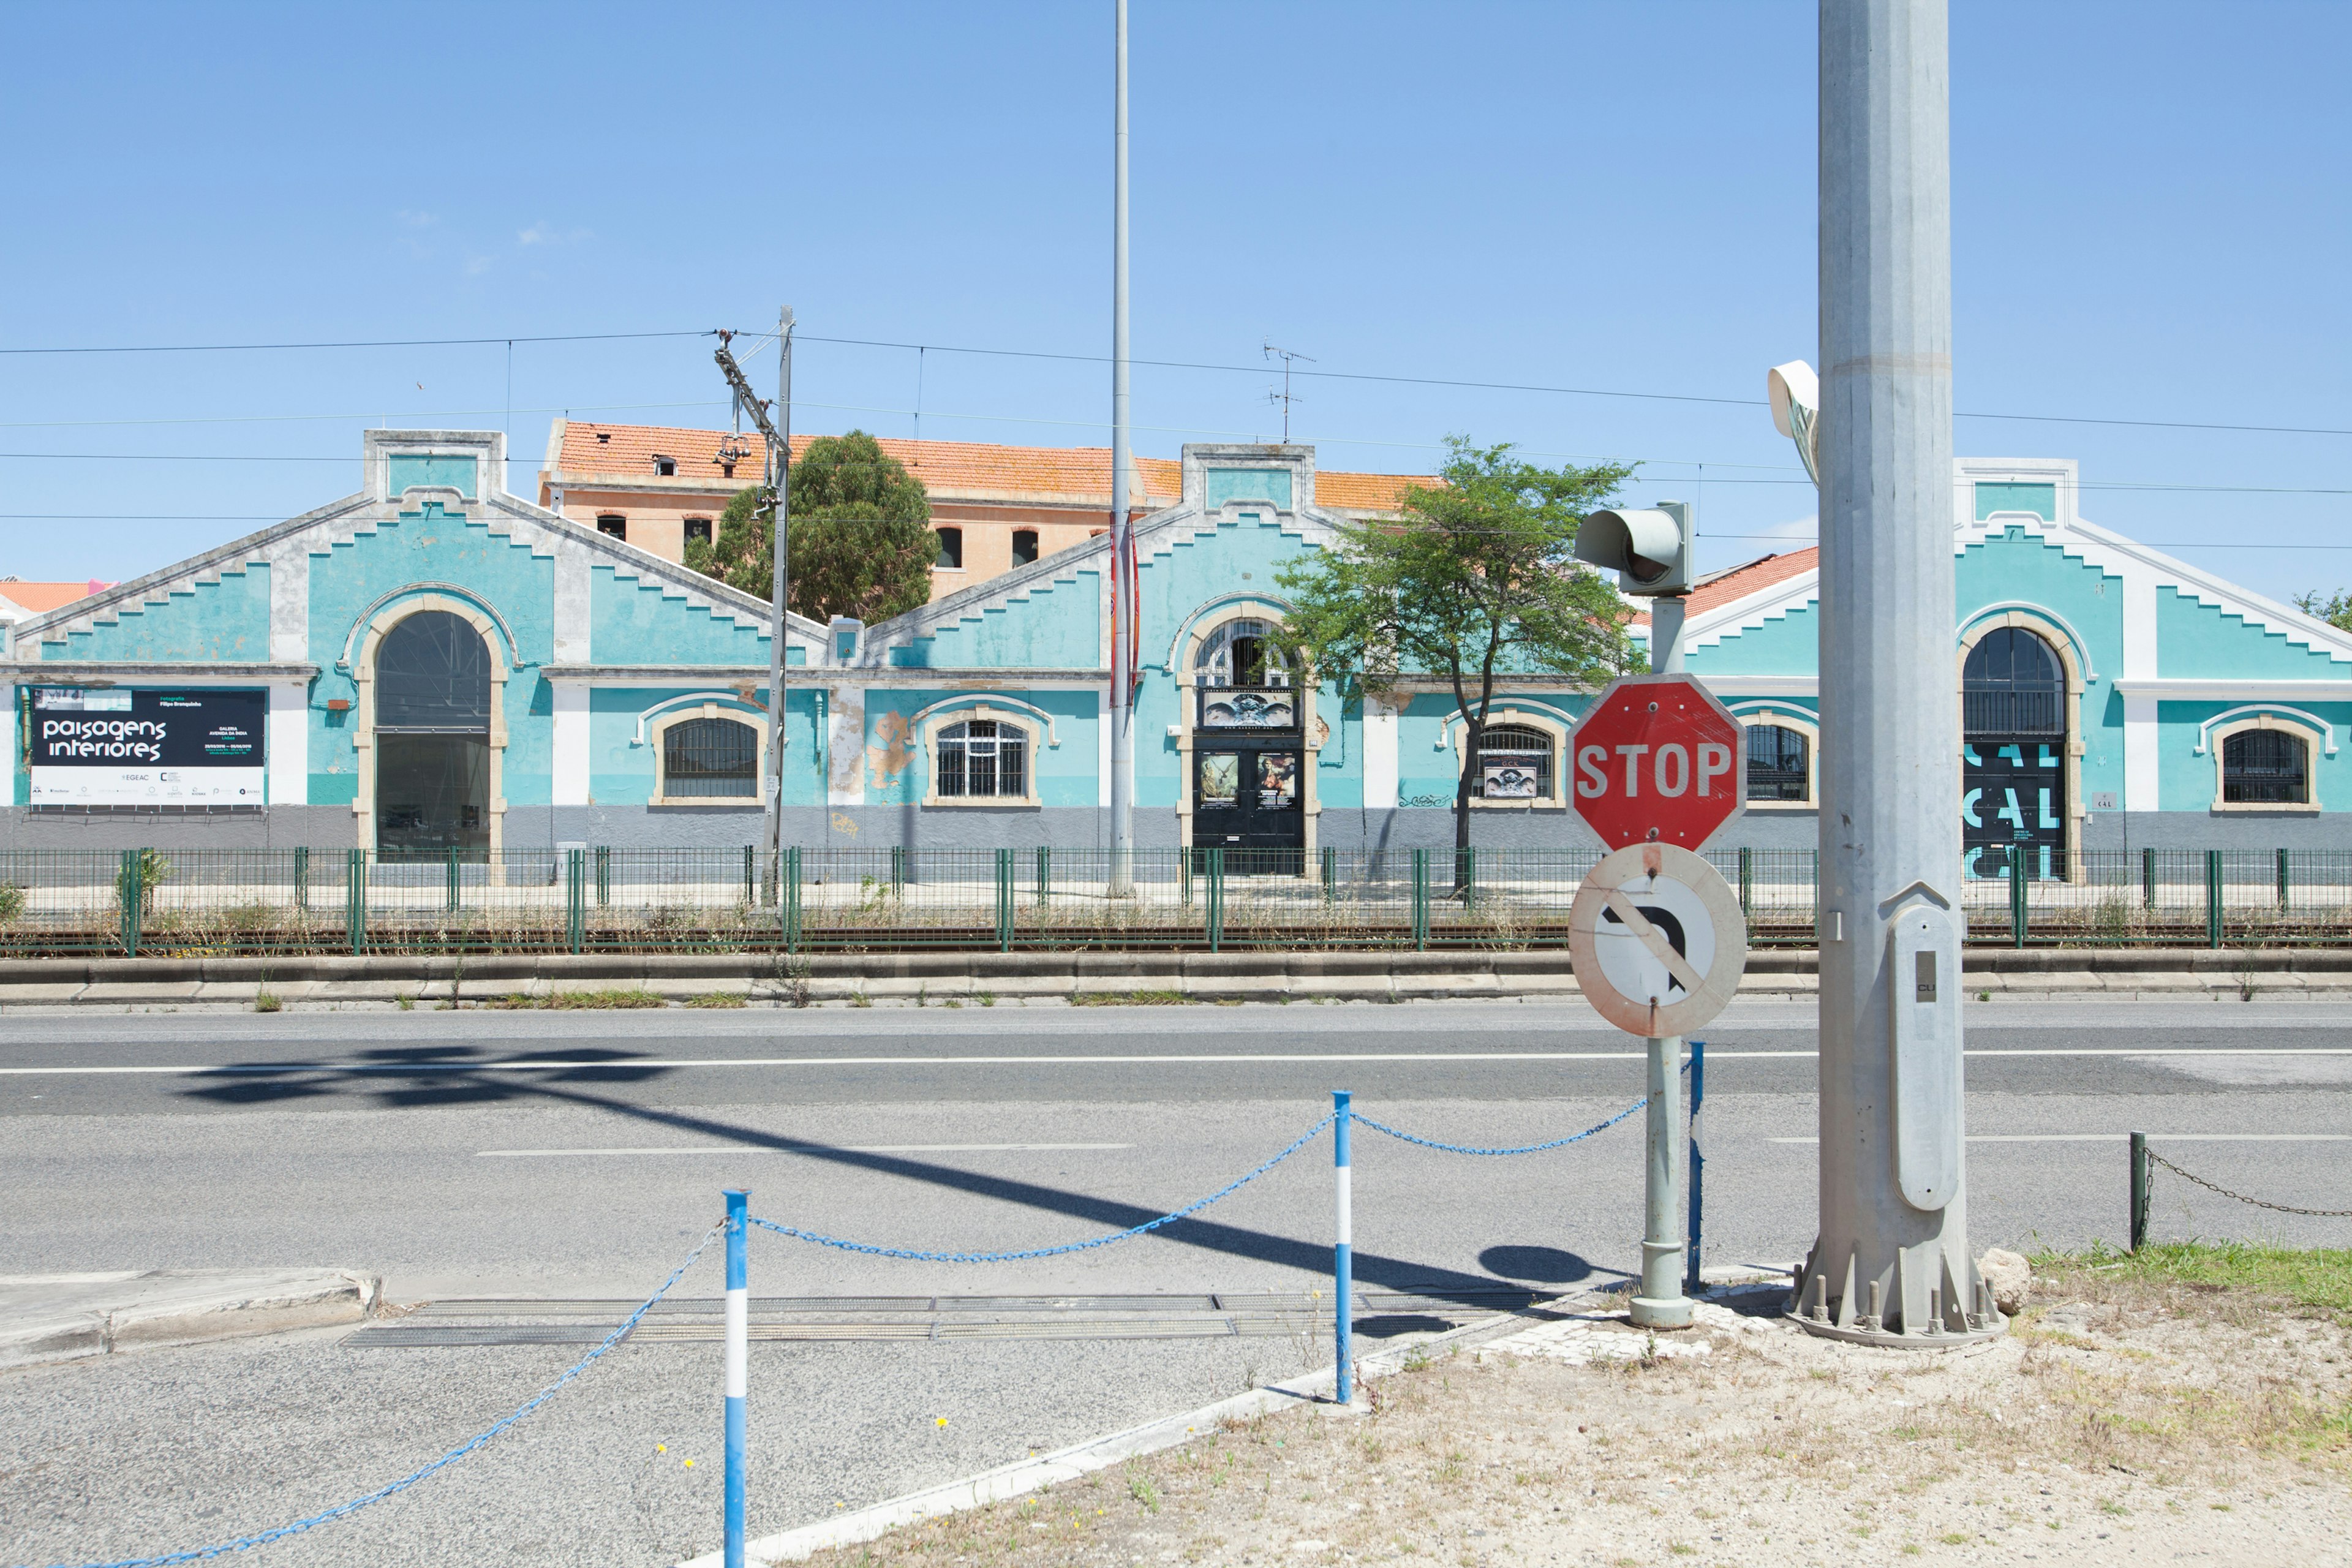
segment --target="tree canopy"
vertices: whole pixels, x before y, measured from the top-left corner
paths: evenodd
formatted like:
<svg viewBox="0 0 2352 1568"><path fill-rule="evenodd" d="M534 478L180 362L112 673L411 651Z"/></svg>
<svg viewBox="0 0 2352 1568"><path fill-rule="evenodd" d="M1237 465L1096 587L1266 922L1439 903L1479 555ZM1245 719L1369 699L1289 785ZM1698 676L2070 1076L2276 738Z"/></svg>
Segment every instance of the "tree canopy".
<svg viewBox="0 0 2352 1568"><path fill-rule="evenodd" d="M1633 469L1619 464L1547 468L1517 459L1509 443L1485 447L1455 436L1436 483L1411 487L1401 500L1399 519L1344 525L1337 547L1308 552L1276 574L1293 600L1283 636L1327 678L1385 696L1411 677L1433 678L1447 682L1468 729L1456 798L1456 846L1468 847L1469 805L1479 773L1479 749L1497 674L1540 672L1594 686L1641 666L1641 655L1625 633L1632 613L1604 579L1571 557L1583 516L1606 503Z"/></svg>
<svg viewBox="0 0 2352 1568"><path fill-rule="evenodd" d="M2352 631L2352 594L2341 591L2324 598L2316 591L2298 595L2294 601L2299 609L2342 630Z"/></svg>
<svg viewBox="0 0 2352 1568"><path fill-rule="evenodd" d="M789 608L821 623L835 616L854 616L871 625L927 603L937 549L925 489L868 434L855 429L845 436L816 437L792 466L790 482ZM747 593L766 597L772 589L774 499L763 485L740 491L729 502L711 542L694 541L686 545L686 565Z"/></svg>

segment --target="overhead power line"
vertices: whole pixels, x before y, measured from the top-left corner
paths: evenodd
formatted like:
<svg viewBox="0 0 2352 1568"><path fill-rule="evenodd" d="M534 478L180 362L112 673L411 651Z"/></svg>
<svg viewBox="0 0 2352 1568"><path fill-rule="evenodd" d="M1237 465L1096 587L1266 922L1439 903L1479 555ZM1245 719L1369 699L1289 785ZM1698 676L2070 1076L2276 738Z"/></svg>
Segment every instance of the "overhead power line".
<svg viewBox="0 0 2352 1568"><path fill-rule="evenodd" d="M523 343L612 341L714 336L716 329L702 330L562 334L505 334L483 337L257 342L238 343L0 347L0 355L63 355L338 350L439 346L488 346Z"/></svg>

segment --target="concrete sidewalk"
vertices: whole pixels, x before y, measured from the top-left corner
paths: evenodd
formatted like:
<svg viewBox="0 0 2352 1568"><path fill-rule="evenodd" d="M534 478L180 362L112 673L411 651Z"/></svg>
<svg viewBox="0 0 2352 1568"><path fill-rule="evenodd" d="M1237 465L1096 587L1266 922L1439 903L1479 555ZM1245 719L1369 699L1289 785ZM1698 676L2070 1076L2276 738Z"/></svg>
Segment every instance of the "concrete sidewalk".
<svg viewBox="0 0 2352 1568"><path fill-rule="evenodd" d="M0 1277L0 1368L44 1364L142 1349L357 1321L377 1310L382 1284L374 1276L330 1269L158 1270Z"/></svg>
<svg viewBox="0 0 2352 1568"><path fill-rule="evenodd" d="M366 956L0 959L0 1008L250 1008L265 991L287 1008L436 1006L573 991L640 990L677 1005L718 994L755 1006L1067 1004L1094 998L1195 1002L1397 1002L1469 999L1552 1000L1579 994L1565 950L1375 952L1118 952L824 953L803 955L654 953L522 954L470 957ZM1988 996L2279 1000L2352 994L2352 949L1971 948L1964 953L1965 988ZM1810 950L1768 949L1752 952L1739 992L1748 997L1811 999L1817 992L1817 954Z"/></svg>

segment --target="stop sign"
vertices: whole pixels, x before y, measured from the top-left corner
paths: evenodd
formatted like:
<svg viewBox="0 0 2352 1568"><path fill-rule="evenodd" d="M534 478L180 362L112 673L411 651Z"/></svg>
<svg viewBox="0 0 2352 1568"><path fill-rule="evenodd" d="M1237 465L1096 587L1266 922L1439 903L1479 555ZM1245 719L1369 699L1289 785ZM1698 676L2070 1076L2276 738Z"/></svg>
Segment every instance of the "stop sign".
<svg viewBox="0 0 2352 1568"><path fill-rule="evenodd" d="M1745 747L1743 726L1697 680L1683 673L1623 677L1612 684L1580 721L1569 741L1573 808L1612 850L1644 842L1660 842L1696 851L1744 807Z"/></svg>

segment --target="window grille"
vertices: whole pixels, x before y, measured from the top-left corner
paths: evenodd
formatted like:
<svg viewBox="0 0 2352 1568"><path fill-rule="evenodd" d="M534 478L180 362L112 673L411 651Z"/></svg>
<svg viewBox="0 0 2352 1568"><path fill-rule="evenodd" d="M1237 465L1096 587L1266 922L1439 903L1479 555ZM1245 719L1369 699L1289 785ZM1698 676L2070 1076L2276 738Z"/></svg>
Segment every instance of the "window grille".
<svg viewBox="0 0 2352 1568"><path fill-rule="evenodd" d="M669 798L757 798L759 733L751 725L728 719L699 718L673 723L664 732L662 795Z"/></svg>
<svg viewBox="0 0 2352 1568"><path fill-rule="evenodd" d="M1755 801L1804 802L1810 799L1810 741L1803 733L1785 726L1770 724L1747 726L1747 800Z"/></svg>
<svg viewBox="0 0 2352 1568"><path fill-rule="evenodd" d="M1968 735L1996 737L2064 736L2064 677L2059 659L2048 643L2033 632L2019 627L1996 627L1971 648L1963 671L1963 721Z"/></svg>
<svg viewBox="0 0 2352 1568"><path fill-rule="evenodd" d="M1027 735L1016 726L990 720L971 720L942 728L935 744L935 794L941 798L988 799L1024 799L1027 796L1026 775Z"/></svg>
<svg viewBox="0 0 2352 1568"><path fill-rule="evenodd" d="M1526 725L1493 724L1483 730L1479 750L1481 795L1487 799L1549 799L1552 794L1553 748L1549 735Z"/></svg>
<svg viewBox="0 0 2352 1568"><path fill-rule="evenodd" d="M2274 728L2243 731L2226 738L2222 745L2223 800L2225 804L2297 805L2307 804L2307 747L2298 736Z"/></svg>

